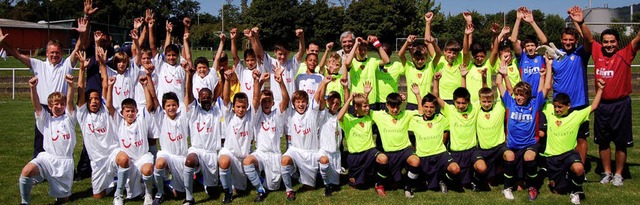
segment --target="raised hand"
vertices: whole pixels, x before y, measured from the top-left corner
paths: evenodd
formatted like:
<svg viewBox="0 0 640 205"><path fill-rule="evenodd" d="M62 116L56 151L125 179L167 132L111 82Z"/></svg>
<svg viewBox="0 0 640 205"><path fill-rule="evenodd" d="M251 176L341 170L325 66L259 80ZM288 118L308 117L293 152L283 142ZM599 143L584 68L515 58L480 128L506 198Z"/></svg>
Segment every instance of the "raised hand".
<svg viewBox="0 0 640 205"><path fill-rule="evenodd" d="M499 74L503 75L503 76L508 74L508 62L509 61L505 60L501 62L499 66L499 71L498 69Z"/></svg>
<svg viewBox="0 0 640 205"><path fill-rule="evenodd" d="M436 80L440 80L442 76L442 73L440 72L436 72L434 75L434 79Z"/></svg>
<svg viewBox="0 0 640 205"><path fill-rule="evenodd" d="M151 9L147 9L146 11L145 18L145 22L147 22L148 26L148 27L152 28L155 22L154 15L153 11Z"/></svg>
<svg viewBox="0 0 640 205"><path fill-rule="evenodd" d="M355 46L357 46L361 44L367 42L361 37L357 37L355 43L354 42Z"/></svg>
<svg viewBox="0 0 640 205"><path fill-rule="evenodd" d="M244 33L245 37L250 38L254 37L253 36L253 35L250 29L244 29L243 32Z"/></svg>
<svg viewBox="0 0 640 205"><path fill-rule="evenodd" d="M299 39L304 37L304 30L302 29L296 29L295 32L296 37L299 38Z"/></svg>
<svg viewBox="0 0 640 205"><path fill-rule="evenodd" d="M274 78L278 83L283 82L282 79L282 77L284 70L282 67L278 67L275 72Z"/></svg>
<svg viewBox="0 0 640 205"><path fill-rule="evenodd" d="M166 29L167 33L171 33L173 28L173 24L167 20L166 21Z"/></svg>
<svg viewBox="0 0 640 205"><path fill-rule="evenodd" d="M65 81L66 79L67 84L73 85L74 81L74 76L70 74L66 74L65 77Z"/></svg>
<svg viewBox="0 0 640 205"><path fill-rule="evenodd" d="M74 54L80 63L80 69L85 70L88 65L90 61L90 60L86 58L86 53L83 51L76 51Z"/></svg>
<svg viewBox="0 0 640 205"><path fill-rule="evenodd" d="M367 38L367 42L370 44L374 44L373 43L379 40L378 39L377 37L373 35L369 35Z"/></svg>
<svg viewBox="0 0 640 205"><path fill-rule="evenodd" d="M584 22L584 18L582 9L581 8L577 6L574 6L568 10L568 13L571 19L576 22Z"/></svg>
<svg viewBox="0 0 640 205"><path fill-rule="evenodd" d="M416 36L417 35L410 35L408 36L406 41L410 44L413 44L415 42Z"/></svg>
<svg viewBox="0 0 640 205"><path fill-rule="evenodd" d="M533 15L531 11L529 10L527 10L524 14L523 20L529 23L533 23L534 21Z"/></svg>
<svg viewBox="0 0 640 205"><path fill-rule="evenodd" d="M226 80L230 80L232 76L235 71L233 69L229 69L224 71L224 75Z"/></svg>
<svg viewBox="0 0 640 205"><path fill-rule="evenodd" d="M34 76L35 77L33 77L28 81L30 88L33 88L37 86L38 82L38 78Z"/></svg>
<svg viewBox="0 0 640 205"><path fill-rule="evenodd" d="M186 32L183 34L183 41L187 41L189 39L190 35L190 33Z"/></svg>
<svg viewBox="0 0 640 205"><path fill-rule="evenodd" d="M462 64L464 65L462 65L459 67L461 75L463 78L467 76L466 75L468 74L468 68L467 70L466 65Z"/></svg>
<svg viewBox="0 0 640 205"><path fill-rule="evenodd" d="M264 72L266 73L261 74L259 80L260 83L263 83L267 81L268 79L269 81L270 75L271 74Z"/></svg>
<svg viewBox="0 0 640 205"><path fill-rule="evenodd" d="M94 41L97 46L98 44L98 43L102 37L103 33L100 31L95 31L94 34Z"/></svg>
<svg viewBox="0 0 640 205"><path fill-rule="evenodd" d="M251 30L251 31L254 36L258 36L259 32L259 28L257 27L253 27Z"/></svg>
<svg viewBox="0 0 640 205"><path fill-rule="evenodd" d="M464 12L463 13L463 17L465 20L467 24L472 24L472 17L470 12L466 11Z"/></svg>
<svg viewBox="0 0 640 205"><path fill-rule="evenodd" d="M527 8L525 7L519 7L516 13L517 20L518 19L523 19L527 10Z"/></svg>
<svg viewBox="0 0 640 205"><path fill-rule="evenodd" d="M261 75L260 71L258 69L254 69L252 72L252 75L254 79L259 79Z"/></svg>
<svg viewBox="0 0 640 205"><path fill-rule="evenodd" d="M138 79L140 83L144 86L146 86L148 82L148 77L145 75L141 76L140 75L139 79ZM114 78L113 81L113 83L115 83L115 79L114 77L110 77L109 80L109 86L113 85L112 84L112 78Z"/></svg>
<svg viewBox="0 0 640 205"><path fill-rule="evenodd" d="M510 27L508 26L504 26L501 31L500 34L501 35L505 35L510 32Z"/></svg>
<svg viewBox="0 0 640 205"><path fill-rule="evenodd" d="M96 54L95 54L97 59L99 63L104 64L106 63L107 57L107 51L105 51L102 47L98 46L96 46Z"/></svg>
<svg viewBox="0 0 640 205"><path fill-rule="evenodd" d="M496 23L492 23L491 26L490 31L491 29L491 31L494 35L498 35L499 34L501 30L500 28L500 24Z"/></svg>
<svg viewBox="0 0 640 205"><path fill-rule="evenodd" d="M433 12L429 12L424 15L425 21L427 23L431 23L433 19L434 15L433 16Z"/></svg>
<svg viewBox="0 0 640 205"><path fill-rule="evenodd" d="M5 37L9 35L7 32L7 34L3 34L2 30L0 28L0 44L5 38Z"/></svg>
<svg viewBox="0 0 640 205"><path fill-rule="evenodd" d="M87 30L87 26L89 21L88 19L83 17L84 18L80 18L76 21L78 22L78 26L77 28L73 28L71 29L75 30L80 33L85 33Z"/></svg>
<svg viewBox="0 0 640 205"><path fill-rule="evenodd" d="M340 80L340 84L344 87L348 87L349 85L348 79L346 77L342 77Z"/></svg>
<svg viewBox="0 0 640 205"><path fill-rule="evenodd" d="M131 40L137 41L139 37L138 34L138 30L136 29L134 29L130 31L130 37L133 39Z"/></svg>
<svg viewBox="0 0 640 205"><path fill-rule="evenodd" d="M480 72L483 77L487 77L487 73L488 69L486 68L484 68L480 70Z"/></svg>
<svg viewBox="0 0 640 205"><path fill-rule="evenodd" d="M97 11L98 9L98 7L94 8L92 6L92 0L86 0L84 3L83 13L86 15L91 15Z"/></svg>
<svg viewBox="0 0 640 205"><path fill-rule="evenodd" d="M365 81L364 84L364 90L365 94L369 94L372 90L372 86L371 81Z"/></svg>
<svg viewBox="0 0 640 205"><path fill-rule="evenodd" d="M423 40L427 43L432 43L436 40L435 39L433 36L429 36L427 37Z"/></svg>
<svg viewBox="0 0 640 205"><path fill-rule="evenodd" d="M144 21L143 17L138 17L140 18L135 18L133 22L133 25L134 29L138 30L142 25L143 25Z"/></svg>
<svg viewBox="0 0 640 205"><path fill-rule="evenodd" d="M328 75L324 76L323 81L325 83L330 83L333 79L334 77L331 76L333 75L327 74Z"/></svg>
<svg viewBox="0 0 640 205"><path fill-rule="evenodd" d="M187 17L184 17L183 19L183 23L184 27L188 30L191 26L191 19Z"/></svg>
<svg viewBox="0 0 640 205"><path fill-rule="evenodd" d="M332 42L328 43L326 45L326 51L331 51L334 45L334 43Z"/></svg>
<svg viewBox="0 0 640 205"><path fill-rule="evenodd" d="M150 76L153 72L155 69L155 67L153 63L151 62L144 63L144 60L142 65L146 72L146 74Z"/></svg>
<svg viewBox="0 0 640 205"><path fill-rule="evenodd" d="M402 100L402 101L406 101L407 99L406 95L402 93L399 94Z"/></svg>
<svg viewBox="0 0 640 205"><path fill-rule="evenodd" d="M546 67L542 67L541 69L540 67L539 73L541 78L544 78L546 74L547 70L547 69Z"/></svg>
<svg viewBox="0 0 640 205"><path fill-rule="evenodd" d="M413 83L411 86L411 90L415 95L419 95L420 93L420 89L417 83Z"/></svg>
<svg viewBox="0 0 640 205"><path fill-rule="evenodd" d="M232 28L229 33L230 33L230 38L233 40L235 40L237 35L237 28ZM225 34L221 33L222 36L224 35ZM221 40L223 40L223 39L221 36Z"/></svg>
<svg viewBox="0 0 640 205"><path fill-rule="evenodd" d="M224 42L226 39L226 35L224 33L220 33L219 36L221 42ZM234 39L234 37L231 38Z"/></svg>
<svg viewBox="0 0 640 205"><path fill-rule="evenodd" d="M469 35L473 33L474 31L474 29L473 24L467 24L465 28L465 35Z"/></svg>

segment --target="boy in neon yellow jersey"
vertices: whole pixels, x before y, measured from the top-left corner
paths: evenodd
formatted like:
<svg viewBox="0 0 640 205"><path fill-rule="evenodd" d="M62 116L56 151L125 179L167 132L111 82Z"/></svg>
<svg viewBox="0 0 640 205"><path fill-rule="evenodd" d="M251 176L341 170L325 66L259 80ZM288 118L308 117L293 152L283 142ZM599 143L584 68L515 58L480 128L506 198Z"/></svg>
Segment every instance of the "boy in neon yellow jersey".
<svg viewBox="0 0 640 205"><path fill-rule="evenodd" d="M482 158L478 155L477 150L476 126L477 118L480 108L478 103L470 104L470 93L463 87L458 88L453 92L454 105L447 104L443 99L438 96L439 81L442 76L441 72L434 75L433 89L433 93L436 97L441 108L441 112L449 121L451 137L449 137L450 147L450 151L454 159L460 165L460 183L464 186L473 187L472 180L472 168L478 174L484 174L486 170L486 164ZM466 71L462 70L461 74L466 76ZM465 85L464 77L462 77L462 85Z"/></svg>
<svg viewBox="0 0 640 205"><path fill-rule="evenodd" d="M388 159L387 166L380 169L379 173L383 178L387 178L387 173L391 176L391 180L395 182L404 181L406 197L412 198L413 194L409 185L409 178L401 173L402 169L410 166L417 167L419 164L419 159L415 154L408 136L409 123L412 116L418 114L418 111L405 111L403 108L407 98L402 95L397 93L389 93L386 98L386 107L388 111L379 110L371 112L371 117L378 127L380 133L379 134L384 152ZM413 91L419 91L417 84L412 84Z"/></svg>
<svg viewBox="0 0 640 205"><path fill-rule="evenodd" d="M545 151L541 155L547 159L547 166L549 174L549 188L554 192L570 192L571 203L580 204L580 194L584 194L582 188L582 184L584 180L584 167L580 156L575 149L577 142L576 136L582 123L589 120L590 113L597 109L601 98L605 83L601 78L597 82L597 87L596 96L589 107L578 110L570 110L571 105L569 95L562 93L557 94L552 103L547 103L543 110L549 123L547 130L547 145Z"/></svg>
<svg viewBox="0 0 640 205"><path fill-rule="evenodd" d="M494 93L492 89L488 87L484 87L480 89L478 94L481 108L477 117L477 132L479 148L479 154L486 163L487 167L485 174L476 176L480 183L478 184L477 190L489 188L485 180L487 179L492 180L497 174L496 167L503 164L502 156L506 150L504 126L505 108L501 100L494 100Z"/></svg>
<svg viewBox="0 0 640 205"><path fill-rule="evenodd" d="M487 58L487 52L484 46L472 42L473 28L472 26L465 29L465 37L463 45L463 55L473 57L469 62L468 73L466 77L466 88L472 93L471 98L471 102L478 102L480 98L476 93L484 87L482 83L483 75L483 71L487 76L491 76L493 72L495 63L496 63L498 54L498 32L505 32L505 30L498 30L500 25L493 23L491 30L495 37L489 58ZM487 82L486 85L492 85L491 78L485 78Z"/></svg>
<svg viewBox="0 0 640 205"><path fill-rule="evenodd" d="M368 96L368 104L374 104L377 98L376 71L379 66L383 66L389 63L389 58L383 49L381 44L375 36L368 36L366 41L361 37L356 38L355 47L351 52L345 62L345 65L348 70L351 84L350 87L351 92L360 93L364 93L364 86L365 82L370 82L374 83L372 86L372 94ZM376 49L380 55L380 59L367 56L367 45L372 44Z"/></svg>
<svg viewBox="0 0 640 205"><path fill-rule="evenodd" d="M447 182L454 178L460 171L460 167L447 150L444 143L444 139L449 133L449 122L444 116L436 112L437 99L433 94L429 93L419 102L421 115L413 115L408 129L416 132L416 151L415 155L420 158L419 166L409 166L407 175L412 182L418 179L419 174L424 174L427 182L427 189L434 189L439 186L441 192L447 193ZM409 183L411 185L416 183Z"/></svg>
<svg viewBox="0 0 640 205"><path fill-rule="evenodd" d="M340 99L344 99L344 93L343 88L340 81L346 72L346 69L339 54L331 51L333 47L334 43L330 42L331 43L326 44L326 48L325 52L322 57L322 58L318 67L320 68L319 73L324 74L330 75L332 77L332 81L328 83L325 92L326 95L323 97L327 98L329 94L333 91L339 93Z"/></svg>
<svg viewBox="0 0 640 205"><path fill-rule="evenodd" d="M402 62L396 61L383 66L379 66L379 69L376 70L375 74L377 81L377 89L376 100L375 105L371 108L374 110L386 110L386 99L389 94L394 93L398 93L398 84L400 76L404 74L404 68ZM391 49L389 45L385 43L383 43L382 47L386 54L391 54Z"/></svg>
<svg viewBox="0 0 640 205"><path fill-rule="evenodd" d="M461 86L461 81L462 81L459 68L460 66L465 64L469 60L464 60L462 55L460 55L461 47L460 43L456 41L450 41L445 44L444 51L440 60L435 65L434 72L438 72L441 73L440 86L440 93L443 93L440 97L448 103L453 103L453 94L454 90ZM466 22L466 27L472 26L472 20L470 12L465 12L462 14Z"/></svg>

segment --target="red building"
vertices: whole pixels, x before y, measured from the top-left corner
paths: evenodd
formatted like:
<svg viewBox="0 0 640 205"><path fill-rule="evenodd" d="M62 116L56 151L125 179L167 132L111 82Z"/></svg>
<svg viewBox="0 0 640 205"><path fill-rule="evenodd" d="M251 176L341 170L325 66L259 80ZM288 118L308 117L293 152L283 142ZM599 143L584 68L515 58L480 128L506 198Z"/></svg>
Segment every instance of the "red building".
<svg viewBox="0 0 640 205"><path fill-rule="evenodd" d="M44 48L48 40L48 31L50 39L57 40L62 44L62 48L70 48L72 43L72 38L77 38L76 32L67 28L61 26L53 25L48 26L46 23L37 23L21 21L9 19L0 19L0 27L5 34L10 34L3 40L14 48L19 49L22 53L27 54L33 51Z"/></svg>

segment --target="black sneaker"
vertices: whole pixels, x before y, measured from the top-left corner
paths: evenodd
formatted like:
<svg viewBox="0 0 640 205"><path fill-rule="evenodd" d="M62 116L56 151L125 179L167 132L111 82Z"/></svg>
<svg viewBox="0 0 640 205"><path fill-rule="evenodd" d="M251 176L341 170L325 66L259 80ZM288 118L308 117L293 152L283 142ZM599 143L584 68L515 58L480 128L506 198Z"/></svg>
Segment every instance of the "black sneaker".
<svg viewBox="0 0 640 205"><path fill-rule="evenodd" d="M158 197L156 196L153 201L152 205L158 205L162 203L163 202L163 198L162 196Z"/></svg>
<svg viewBox="0 0 640 205"><path fill-rule="evenodd" d="M231 190L225 189L224 192L223 204L230 204L232 202L233 198L232 199L233 195L233 192Z"/></svg>
<svg viewBox="0 0 640 205"><path fill-rule="evenodd" d="M196 205L195 200L184 200L182 204L183 205L195 205L195 203Z"/></svg>
<svg viewBox="0 0 640 205"><path fill-rule="evenodd" d="M254 200L255 203L256 201L256 203L264 201L264 199L265 199L267 195L266 192L262 191L258 191L257 195Z"/></svg>
<svg viewBox="0 0 640 205"><path fill-rule="evenodd" d="M330 183L329 185L325 185L324 194L324 196L332 196L333 190L332 186Z"/></svg>

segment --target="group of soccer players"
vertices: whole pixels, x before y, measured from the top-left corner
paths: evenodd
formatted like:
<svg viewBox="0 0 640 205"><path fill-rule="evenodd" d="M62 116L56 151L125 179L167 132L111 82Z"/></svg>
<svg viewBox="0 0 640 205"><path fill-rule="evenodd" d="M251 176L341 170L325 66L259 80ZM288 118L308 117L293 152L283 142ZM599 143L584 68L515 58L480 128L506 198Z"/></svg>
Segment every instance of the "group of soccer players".
<svg viewBox="0 0 640 205"><path fill-rule="evenodd" d="M584 166L590 113L596 110L594 130L605 170L601 182L621 186L627 147L632 147L630 98L630 63L640 46L640 34L625 49L618 50L619 34L613 30L603 31L600 43L596 42L584 21L581 8L572 6L568 12L576 27L563 30L561 48L536 49L548 41L526 7L519 8L513 29L494 24L492 46L473 43L474 28L470 13L462 13L466 22L462 44L456 41L447 42L442 51L431 34L432 12L425 14L424 43L411 34L398 53L400 62L389 62L389 48L374 36L356 37L349 31L339 36L343 50L332 52L333 43L327 44L322 58L317 42L305 46L303 29L297 29L298 51L292 58L286 44L276 43L272 57L262 47L259 28L244 29L242 33L251 46L245 49L241 61L235 43L241 38L237 28L230 31L232 59L224 52L227 35L220 34L220 44L210 67L207 57L192 59L189 44L190 19L182 21L186 30L180 47L171 43L172 24L166 21L167 37L160 53L155 45L153 12L149 9L144 17L136 18L130 35L133 41L130 53L119 51L109 57L109 49L101 47L105 33L93 32L95 48L85 49L89 43L88 18L95 10L87 0L84 9L86 16L78 20L79 41L70 56L62 61L59 44L51 41L47 46L47 61L32 59L19 53L2 41L7 35L0 34L0 43L7 52L29 66L35 75L29 82L37 129L42 133L44 150L23 168L19 180L21 203L29 205L31 188L36 181L48 180L51 196L63 201L70 196L73 178L73 149L76 143L75 126L79 124L91 165L91 179L94 197L99 199L114 190L114 204L142 195L145 204L160 204L166 195L185 192L184 204L195 204L193 193L194 181L199 181L209 193L221 183L224 203L232 203L234 191L248 190L247 181L257 190L256 203L265 200L268 192L278 190L282 181L288 201L297 199L292 180L296 179L305 186L315 187L318 174L324 183L324 196L331 196L341 186L340 175L347 174L350 187L361 189L373 188L378 195L386 196L385 187L400 187L410 199L418 188L446 191L450 188L479 191L490 190L490 184L504 182L503 194L506 199L514 200L512 192L519 187L528 188L530 201L536 199L544 173L553 192L570 194L571 203L578 204L583 196ZM586 66L589 55L593 55L596 68L596 97L588 104ZM98 64L100 89L89 89L87 73L92 63ZM518 39L518 30L523 19L536 31L537 38ZM609 145L612 141L616 146L616 172L611 171ZM407 93L399 93L399 78L406 77ZM76 83L71 70L79 60L80 67ZM379 53L379 58L368 55L370 47ZM580 35L585 40L582 47L575 43ZM284 153L280 146L282 137L287 143ZM547 101L547 92L554 90L552 100ZM73 101L76 91L79 100Z"/></svg>

